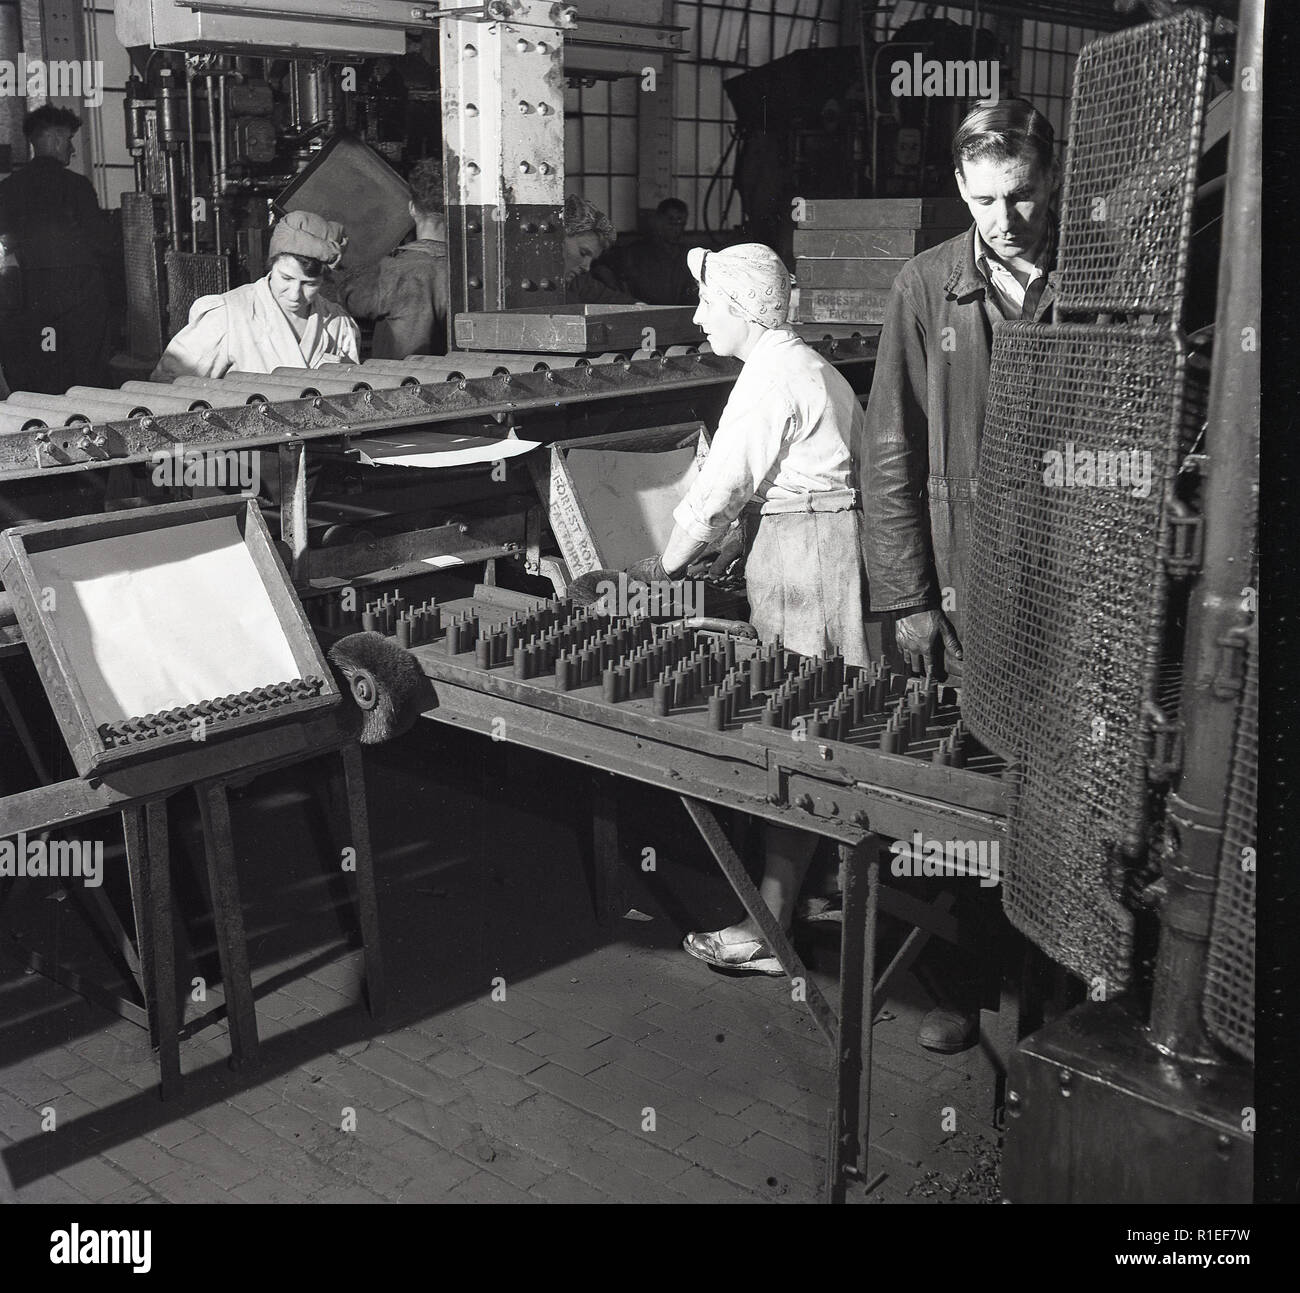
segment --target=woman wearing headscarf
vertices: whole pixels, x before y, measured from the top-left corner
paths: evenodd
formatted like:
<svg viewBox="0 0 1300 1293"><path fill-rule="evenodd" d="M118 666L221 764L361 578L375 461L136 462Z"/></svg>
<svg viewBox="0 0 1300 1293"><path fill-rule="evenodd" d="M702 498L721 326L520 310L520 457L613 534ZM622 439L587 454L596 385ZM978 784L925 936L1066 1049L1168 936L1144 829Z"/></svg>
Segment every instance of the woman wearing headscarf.
<svg viewBox="0 0 1300 1293"><path fill-rule="evenodd" d="M265 277L222 294L200 297L192 305L187 326L172 339L150 379L165 382L181 375L220 377L230 370L268 373L281 366L314 368L334 363L359 361L359 330L353 319L338 305L319 295L326 271L339 263L347 240L343 226L310 211L287 212L271 233Z"/></svg>
<svg viewBox="0 0 1300 1293"><path fill-rule="evenodd" d="M742 512L751 537L745 573L751 620L763 641L781 640L786 650L805 655L839 651L848 664L863 666L870 660L865 628L866 584L862 553L860 499L854 482L864 446L864 415L848 380L786 325L790 292L790 277L776 252L761 244L742 244L717 253L691 248L687 262L699 286L700 304L695 316L716 354L737 357L744 363L721 417L707 458L673 515L675 525L663 554L635 563L628 575L648 583L672 579L725 537ZM759 891L785 930L790 926L797 897L816 847L815 835L768 825L766 869ZM778 975L783 970L749 919L722 930L687 935L683 946L692 956L718 967Z"/></svg>
<svg viewBox="0 0 1300 1293"><path fill-rule="evenodd" d="M608 216L582 197L570 194L566 199L564 211L564 263L566 298L571 302L586 304L636 304L635 298L619 289L608 279L598 277L592 270L592 264L614 245L618 234Z"/></svg>

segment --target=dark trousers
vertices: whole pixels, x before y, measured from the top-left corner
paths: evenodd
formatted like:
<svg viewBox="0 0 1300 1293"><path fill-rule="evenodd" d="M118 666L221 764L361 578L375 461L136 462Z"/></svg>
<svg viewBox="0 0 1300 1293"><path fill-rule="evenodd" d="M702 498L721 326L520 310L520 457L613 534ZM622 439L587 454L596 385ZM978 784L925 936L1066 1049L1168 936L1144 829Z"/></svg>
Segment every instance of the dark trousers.
<svg viewBox="0 0 1300 1293"><path fill-rule="evenodd" d="M102 275L97 270L81 268L42 272L38 281L27 284L25 309L7 314L0 322L0 362L11 390L61 394L74 385L103 386L107 379L109 320L108 296Z"/></svg>

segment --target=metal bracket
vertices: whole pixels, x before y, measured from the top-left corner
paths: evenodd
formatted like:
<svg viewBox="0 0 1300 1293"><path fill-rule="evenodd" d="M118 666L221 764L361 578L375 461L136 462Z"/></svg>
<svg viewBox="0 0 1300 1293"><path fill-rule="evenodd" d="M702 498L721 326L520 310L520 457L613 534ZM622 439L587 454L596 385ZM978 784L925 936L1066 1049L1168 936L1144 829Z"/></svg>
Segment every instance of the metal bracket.
<svg viewBox="0 0 1300 1293"><path fill-rule="evenodd" d="M1145 702L1143 708L1144 725L1149 736L1148 779L1157 783L1170 781L1181 766L1183 725L1180 721L1172 720L1155 703Z"/></svg>
<svg viewBox="0 0 1300 1293"><path fill-rule="evenodd" d="M1169 549L1165 562L1168 573L1175 577L1187 576L1196 573L1202 567L1203 527L1202 518L1179 500L1170 500L1170 513L1169 518L1170 534Z"/></svg>
<svg viewBox="0 0 1300 1293"><path fill-rule="evenodd" d="M1211 691L1215 698L1227 701L1239 698L1244 688L1249 629L1245 626L1237 626L1228 630L1216 640L1219 651Z"/></svg>

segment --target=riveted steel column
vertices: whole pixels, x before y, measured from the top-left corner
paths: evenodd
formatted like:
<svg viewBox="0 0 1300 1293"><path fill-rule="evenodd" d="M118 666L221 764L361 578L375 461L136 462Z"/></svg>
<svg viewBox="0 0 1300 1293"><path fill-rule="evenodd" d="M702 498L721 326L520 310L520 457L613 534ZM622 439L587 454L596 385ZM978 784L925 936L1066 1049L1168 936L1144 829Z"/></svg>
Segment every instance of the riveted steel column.
<svg viewBox="0 0 1300 1293"><path fill-rule="evenodd" d="M488 4L481 19L443 19L440 40L444 149L452 307L454 313L558 304L563 301L564 105L563 31L573 23L573 10L565 5L518 0L510 4Z"/></svg>

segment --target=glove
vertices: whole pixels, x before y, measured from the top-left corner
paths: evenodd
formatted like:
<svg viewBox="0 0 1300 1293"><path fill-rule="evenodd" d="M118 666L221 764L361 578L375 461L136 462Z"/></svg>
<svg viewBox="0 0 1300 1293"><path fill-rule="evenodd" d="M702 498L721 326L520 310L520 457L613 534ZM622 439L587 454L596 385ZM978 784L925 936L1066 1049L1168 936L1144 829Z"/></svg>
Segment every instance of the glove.
<svg viewBox="0 0 1300 1293"><path fill-rule="evenodd" d="M725 532L715 552L706 552L702 558L688 567L687 574L693 578L706 578L712 582L721 584L727 581L729 577L739 573L737 569L745 554L746 542L745 532L742 526L734 525Z"/></svg>
<svg viewBox="0 0 1300 1293"><path fill-rule="evenodd" d="M896 621L895 636L899 649L906 655L914 655L919 652L923 658L925 672L928 677L933 671L933 656L936 642L942 638L945 652L960 662L963 658L963 651L954 629L944 613L938 610L915 612Z"/></svg>
<svg viewBox="0 0 1300 1293"><path fill-rule="evenodd" d="M669 582L671 578L664 567L661 555L656 554L655 556L644 558L632 563L625 572L630 583L643 583L648 584Z"/></svg>

